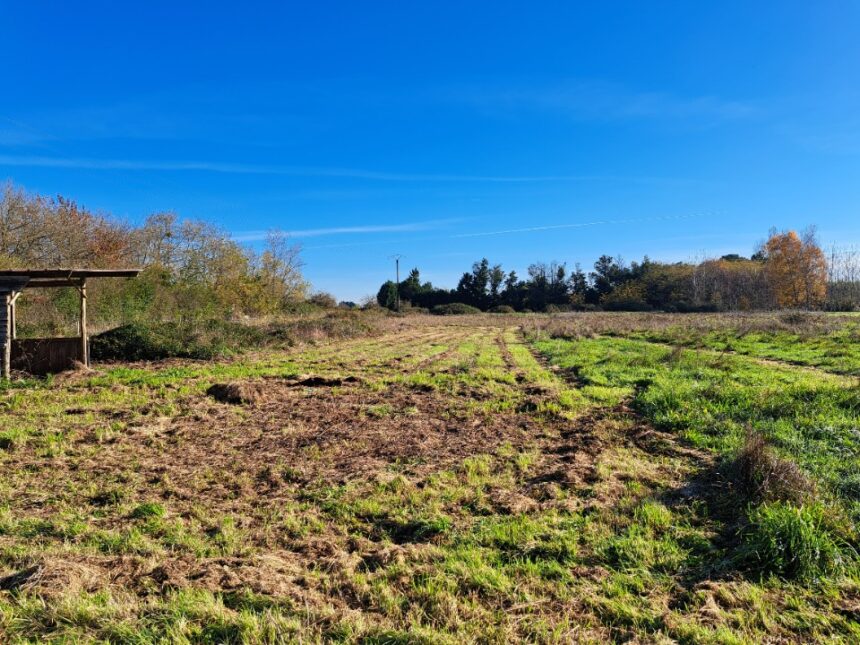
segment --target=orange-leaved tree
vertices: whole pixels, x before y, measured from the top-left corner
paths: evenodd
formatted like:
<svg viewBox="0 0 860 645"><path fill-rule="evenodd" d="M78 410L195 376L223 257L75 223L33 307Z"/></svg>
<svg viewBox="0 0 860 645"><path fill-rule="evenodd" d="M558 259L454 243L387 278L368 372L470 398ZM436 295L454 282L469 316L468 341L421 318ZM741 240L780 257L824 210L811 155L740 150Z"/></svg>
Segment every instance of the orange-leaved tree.
<svg viewBox="0 0 860 645"><path fill-rule="evenodd" d="M765 271L778 306L782 308L819 308L824 304L827 288L827 266L825 256L815 238L815 229L808 229L801 238L794 230L781 233L773 232L762 249L766 258Z"/></svg>

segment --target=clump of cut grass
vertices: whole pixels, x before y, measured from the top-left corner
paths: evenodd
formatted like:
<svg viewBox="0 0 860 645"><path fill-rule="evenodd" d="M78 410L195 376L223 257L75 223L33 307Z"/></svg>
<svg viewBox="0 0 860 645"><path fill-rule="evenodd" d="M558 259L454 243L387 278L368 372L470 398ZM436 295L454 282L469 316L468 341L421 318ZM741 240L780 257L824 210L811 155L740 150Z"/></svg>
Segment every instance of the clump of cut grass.
<svg viewBox="0 0 860 645"><path fill-rule="evenodd" d="M750 433L741 449L728 467L736 486L736 491L742 498L756 503L780 501L798 504L814 498L815 488L813 483L796 463L779 457L760 433Z"/></svg>
<svg viewBox="0 0 860 645"><path fill-rule="evenodd" d="M155 502L145 502L135 507L130 514L130 517L134 519L161 518L165 516L166 511L163 505Z"/></svg>
<svg viewBox="0 0 860 645"><path fill-rule="evenodd" d="M126 499L128 495L128 491L121 487L108 487L96 491L89 499L90 503L96 506L111 506L119 504Z"/></svg>
<svg viewBox="0 0 860 645"><path fill-rule="evenodd" d="M248 383L222 383L218 384L214 384L207 389L206 393L217 401L232 404L249 404L259 402L265 398L264 388L260 384Z"/></svg>
<svg viewBox="0 0 860 645"><path fill-rule="evenodd" d="M818 503L797 506L786 502L779 501L758 506L750 512L750 523L744 533L740 556L741 561L749 568L763 575L774 575L782 578L809 581L844 573L856 558L856 552L840 534L828 508Z"/></svg>

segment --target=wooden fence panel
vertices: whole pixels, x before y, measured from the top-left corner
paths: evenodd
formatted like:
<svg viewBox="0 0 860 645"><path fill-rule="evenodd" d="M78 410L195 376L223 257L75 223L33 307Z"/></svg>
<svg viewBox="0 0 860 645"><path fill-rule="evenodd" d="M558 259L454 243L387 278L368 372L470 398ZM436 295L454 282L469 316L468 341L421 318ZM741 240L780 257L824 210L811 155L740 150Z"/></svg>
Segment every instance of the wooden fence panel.
<svg viewBox="0 0 860 645"><path fill-rule="evenodd" d="M12 341L11 356L11 366L13 370L23 371L36 375L41 375L60 372L72 367L76 361L83 362L81 352L81 342L79 338L66 338L32 339L16 339Z"/></svg>

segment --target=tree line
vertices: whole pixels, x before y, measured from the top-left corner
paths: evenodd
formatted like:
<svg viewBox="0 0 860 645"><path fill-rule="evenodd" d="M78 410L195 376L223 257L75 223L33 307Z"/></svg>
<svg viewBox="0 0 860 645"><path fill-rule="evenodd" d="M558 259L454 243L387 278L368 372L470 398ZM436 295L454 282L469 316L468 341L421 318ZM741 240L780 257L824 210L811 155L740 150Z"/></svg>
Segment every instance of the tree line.
<svg viewBox="0 0 860 645"><path fill-rule="evenodd" d="M416 267L399 285L392 281L385 282L376 294L379 306L395 309L398 295L407 306L431 309L441 305L461 303L487 311L500 310L537 311L601 309L606 310L690 312L695 311L760 310L783 308L852 310L860 306L860 253L834 250L827 256L817 242L814 227L800 234L794 231L771 231L767 240L749 257L733 254L697 262L665 263L645 258L640 262L627 263L620 257L601 255L587 273L577 263L571 271L564 262L533 263L522 278L514 271L505 271L501 265L491 263L485 258L473 264L471 271L465 272L454 289L439 288L422 280Z"/></svg>
<svg viewBox="0 0 860 645"><path fill-rule="evenodd" d="M0 268L31 269L55 267L97 268L143 267L143 273L135 280L94 280L89 293L95 322L125 322L138 319L157 320L269 315L289 309L306 298L309 287L303 276L300 249L280 233L273 230L259 252L239 244L224 231L205 221L182 220L173 212L154 213L137 227L104 213L93 212L64 197L49 198L28 193L7 183L0 194ZM40 331L60 331L75 319L77 303L75 295L64 289L31 291L21 301L21 323L41 326Z"/></svg>

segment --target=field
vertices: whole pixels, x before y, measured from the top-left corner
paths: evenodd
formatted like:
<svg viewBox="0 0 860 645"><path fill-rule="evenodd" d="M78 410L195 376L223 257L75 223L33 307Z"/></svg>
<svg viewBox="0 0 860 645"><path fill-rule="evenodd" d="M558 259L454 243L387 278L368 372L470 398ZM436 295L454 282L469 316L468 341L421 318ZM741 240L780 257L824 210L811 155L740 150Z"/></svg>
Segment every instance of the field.
<svg viewBox="0 0 860 645"><path fill-rule="evenodd" d="M857 554L860 507L860 319L822 315L655 315L593 313L555 316L413 316L384 318L368 336L248 352L231 359L114 364L43 380L13 382L0 391L0 638L3 642L256 643L335 641L351 643L576 642L857 642L860 638L860 577Z"/></svg>

